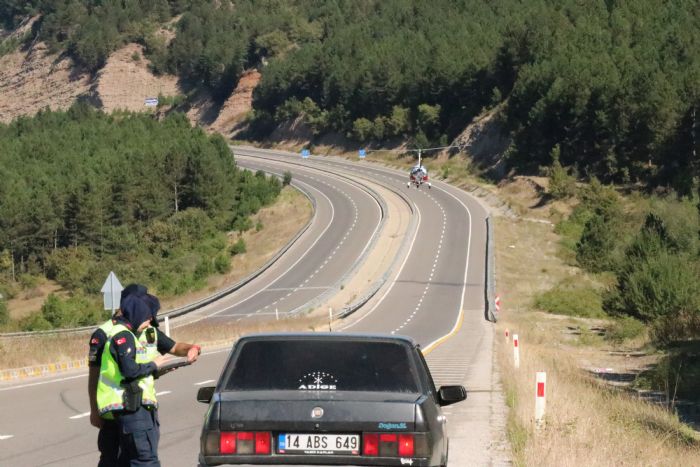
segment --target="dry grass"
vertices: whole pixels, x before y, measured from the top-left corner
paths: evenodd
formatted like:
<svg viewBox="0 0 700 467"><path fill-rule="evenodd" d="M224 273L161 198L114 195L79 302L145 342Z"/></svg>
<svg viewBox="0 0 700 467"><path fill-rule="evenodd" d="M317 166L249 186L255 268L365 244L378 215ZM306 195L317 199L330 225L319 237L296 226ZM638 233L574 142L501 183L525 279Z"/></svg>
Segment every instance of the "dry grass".
<svg viewBox="0 0 700 467"><path fill-rule="evenodd" d="M501 337L497 340L498 358L501 366L507 402L510 408L508 432L517 465L574 466L586 465L655 466L700 465L700 437L689 427L679 422L678 418L661 407L645 402L630 392L607 385L593 378L584 368L612 366L623 372L634 372L636 367L649 363L654 357L635 359L614 354L615 347L589 329L605 325L606 321L550 315L532 310L532 302L535 295L550 288L565 278L586 279L579 270L566 265L557 257L558 239L551 225L536 222L516 221L496 218L497 286L501 294L502 310L498 326L500 337L506 329L518 334L521 343L520 370L513 370L512 344ZM536 371L547 371L547 411L545 428L538 431L534 428L535 376ZM625 342L627 350L645 342Z"/></svg>

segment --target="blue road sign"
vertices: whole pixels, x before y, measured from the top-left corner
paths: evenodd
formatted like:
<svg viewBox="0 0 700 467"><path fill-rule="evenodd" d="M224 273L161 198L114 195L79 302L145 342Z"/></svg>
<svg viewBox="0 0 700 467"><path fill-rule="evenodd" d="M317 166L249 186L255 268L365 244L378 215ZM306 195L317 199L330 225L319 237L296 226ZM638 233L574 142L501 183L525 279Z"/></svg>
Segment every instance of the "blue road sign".
<svg viewBox="0 0 700 467"><path fill-rule="evenodd" d="M360 149L359 152L359 157L360 159L364 159L366 156L366 150L364 149Z"/></svg>
<svg viewBox="0 0 700 467"><path fill-rule="evenodd" d="M308 159L310 155L310 151L307 149L303 149L301 152L302 157L306 159L307 157Z"/></svg>

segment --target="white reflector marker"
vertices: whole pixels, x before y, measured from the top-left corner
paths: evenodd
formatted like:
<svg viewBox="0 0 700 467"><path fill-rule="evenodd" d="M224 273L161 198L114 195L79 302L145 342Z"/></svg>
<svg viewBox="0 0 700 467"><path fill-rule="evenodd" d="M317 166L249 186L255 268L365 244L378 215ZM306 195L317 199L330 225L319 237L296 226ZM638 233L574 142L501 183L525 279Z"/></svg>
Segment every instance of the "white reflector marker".
<svg viewBox="0 0 700 467"><path fill-rule="evenodd" d="M514 368L518 369L519 367L520 360L519 355L519 339L517 334L513 334L514 362Z"/></svg>
<svg viewBox="0 0 700 467"><path fill-rule="evenodd" d="M536 427L541 428L544 424L544 420L546 405L546 372L536 372L536 387L535 416Z"/></svg>

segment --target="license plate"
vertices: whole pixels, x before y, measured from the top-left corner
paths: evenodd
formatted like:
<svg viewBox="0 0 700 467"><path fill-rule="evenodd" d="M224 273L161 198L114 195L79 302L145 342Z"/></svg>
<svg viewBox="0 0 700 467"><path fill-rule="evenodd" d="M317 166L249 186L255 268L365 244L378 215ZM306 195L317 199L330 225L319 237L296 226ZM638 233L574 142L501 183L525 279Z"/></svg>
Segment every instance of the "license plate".
<svg viewBox="0 0 700 467"><path fill-rule="evenodd" d="M360 435L322 434L291 434L287 433L278 435L278 453L283 454L306 454L329 455L359 455L360 443Z"/></svg>

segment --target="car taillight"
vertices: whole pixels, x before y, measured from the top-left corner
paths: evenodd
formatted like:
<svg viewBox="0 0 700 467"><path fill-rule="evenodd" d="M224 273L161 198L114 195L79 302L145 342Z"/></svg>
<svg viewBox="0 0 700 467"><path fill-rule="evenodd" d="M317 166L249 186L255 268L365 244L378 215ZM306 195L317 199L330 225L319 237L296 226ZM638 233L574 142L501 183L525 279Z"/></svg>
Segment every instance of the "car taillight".
<svg viewBox="0 0 700 467"><path fill-rule="evenodd" d="M236 432L220 432L220 454L236 454Z"/></svg>
<svg viewBox="0 0 700 467"><path fill-rule="evenodd" d="M398 439L398 453L399 457L413 457L415 452L414 447L414 436L411 434L399 434Z"/></svg>
<svg viewBox="0 0 700 467"><path fill-rule="evenodd" d="M426 434L400 433L363 433L363 455L368 456L391 457L429 457L429 451Z"/></svg>
<svg viewBox="0 0 700 467"><path fill-rule="evenodd" d="M271 434L268 432L255 432L255 454L271 454Z"/></svg>
<svg viewBox="0 0 700 467"><path fill-rule="evenodd" d="M267 455L271 454L271 432L221 432L220 437L219 450L220 454L230 454L247 455L254 454Z"/></svg>
<svg viewBox="0 0 700 467"><path fill-rule="evenodd" d="M375 434L363 434L363 455L368 456L377 456L379 452L378 448L379 444L378 445L379 435Z"/></svg>

